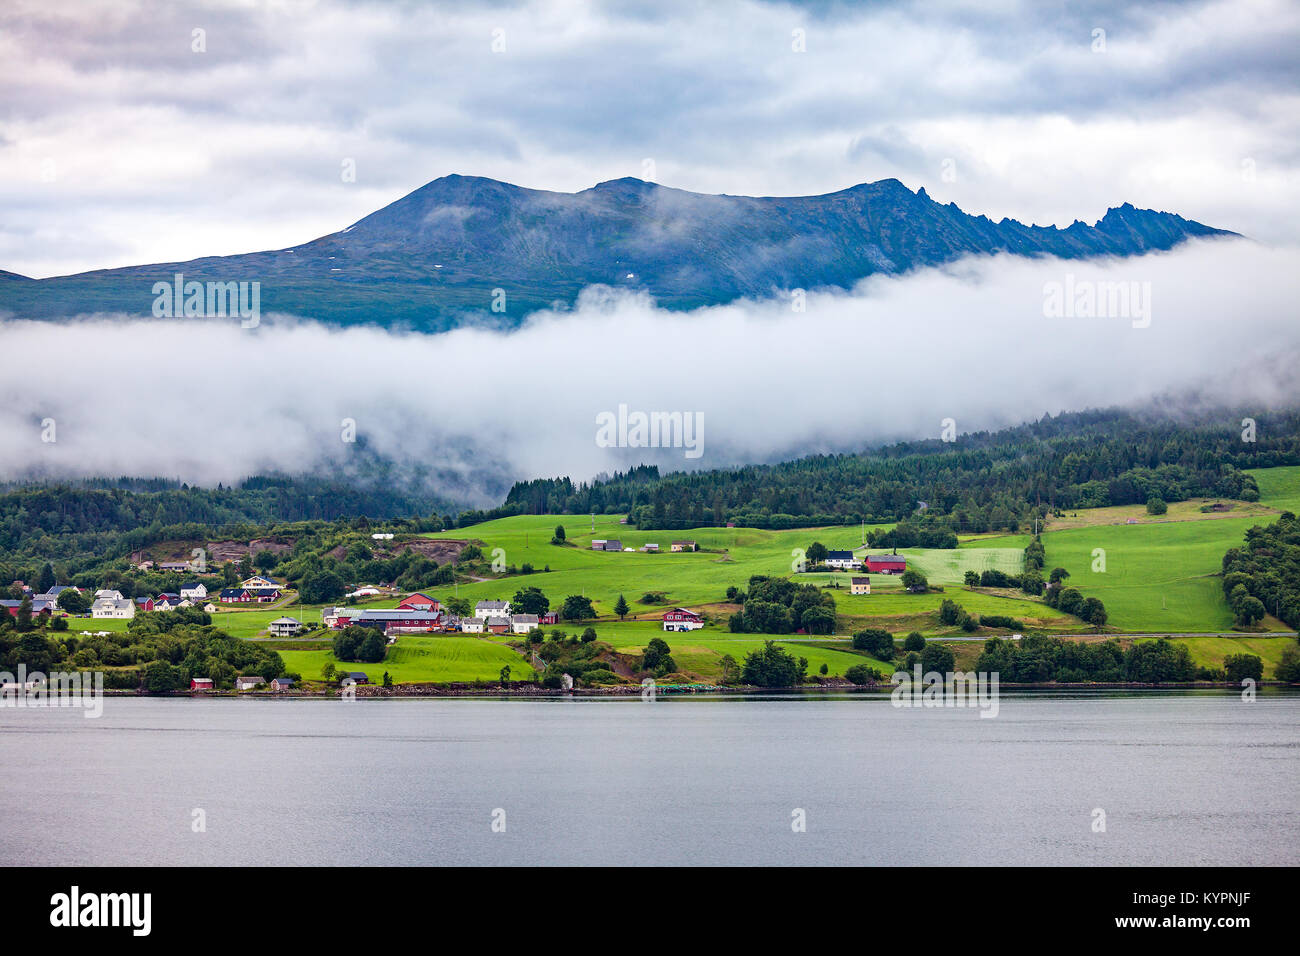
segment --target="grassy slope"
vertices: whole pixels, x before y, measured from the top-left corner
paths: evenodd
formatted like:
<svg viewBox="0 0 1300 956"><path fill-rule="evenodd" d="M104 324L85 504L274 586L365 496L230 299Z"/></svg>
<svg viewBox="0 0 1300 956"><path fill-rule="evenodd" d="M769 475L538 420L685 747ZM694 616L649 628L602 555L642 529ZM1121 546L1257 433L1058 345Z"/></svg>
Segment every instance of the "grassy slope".
<svg viewBox="0 0 1300 956"><path fill-rule="evenodd" d="M524 658L512 649L499 643L471 636L434 636L400 635L383 662L377 664L335 663L340 669L365 672L377 684L386 670L395 682L468 681L479 679L497 679L503 665L510 665L512 679L532 679L534 671ZM288 670L298 672L308 679L318 679L325 662L335 660L331 651L323 648L318 650L280 650Z"/></svg>
<svg viewBox="0 0 1300 956"><path fill-rule="evenodd" d="M1204 515L1186 503L1170 509L1174 520L1160 520L1142 513L1137 525L1124 524L1128 510L1112 508L1080 512L1072 527L1043 534L1048 569L1060 565L1072 573L1069 583L1087 596L1096 596L1106 604L1113 628L1134 631L1222 631L1232 627L1232 615L1223 599L1218 576L1224 552L1242 542L1245 530L1254 525L1269 522L1277 511L1300 507L1300 466L1252 471L1262 491L1258 508L1240 502L1231 513ZM1105 550L1106 572L1091 572L1095 548ZM1098 515L1118 524L1099 523ZM1240 508L1247 516L1233 516ZM1269 618L1272 628L1282 626Z"/></svg>

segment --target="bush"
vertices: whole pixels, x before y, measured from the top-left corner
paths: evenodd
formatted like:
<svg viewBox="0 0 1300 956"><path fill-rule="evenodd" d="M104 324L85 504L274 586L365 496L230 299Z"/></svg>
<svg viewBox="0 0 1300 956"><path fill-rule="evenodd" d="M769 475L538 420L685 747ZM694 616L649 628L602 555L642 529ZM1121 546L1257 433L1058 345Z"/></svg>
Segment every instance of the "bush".
<svg viewBox="0 0 1300 956"><path fill-rule="evenodd" d="M930 642L920 656L920 664L924 673L936 672L945 674L953 671L955 667L955 656L949 648L941 644Z"/></svg>
<svg viewBox="0 0 1300 956"><path fill-rule="evenodd" d="M1226 657L1223 664L1226 679L1231 682L1238 683L1247 678L1257 681L1262 680L1262 661L1258 656L1247 654L1239 654Z"/></svg>
<svg viewBox="0 0 1300 956"><path fill-rule="evenodd" d="M979 618L979 624L984 627L999 628L1014 630L1020 629L1022 625L1021 622L1009 616L1001 615L981 615Z"/></svg>
<svg viewBox="0 0 1300 956"><path fill-rule="evenodd" d="M856 650L866 651L878 659L888 661L893 659L895 652L894 640L890 632L880 629L866 629L854 633L852 637L852 647Z"/></svg>
<svg viewBox="0 0 1300 956"><path fill-rule="evenodd" d="M884 680L883 676L879 671L864 664L850 666L845 672L844 678L854 684L863 685L878 683Z"/></svg>
<svg viewBox="0 0 1300 956"><path fill-rule="evenodd" d="M921 632L914 631L909 633L903 642L902 649L908 652L921 652L927 644Z"/></svg>
<svg viewBox="0 0 1300 956"><path fill-rule="evenodd" d="M1148 514L1155 515L1164 515L1167 511L1167 503L1161 498L1157 496L1153 496L1146 501L1146 510Z"/></svg>

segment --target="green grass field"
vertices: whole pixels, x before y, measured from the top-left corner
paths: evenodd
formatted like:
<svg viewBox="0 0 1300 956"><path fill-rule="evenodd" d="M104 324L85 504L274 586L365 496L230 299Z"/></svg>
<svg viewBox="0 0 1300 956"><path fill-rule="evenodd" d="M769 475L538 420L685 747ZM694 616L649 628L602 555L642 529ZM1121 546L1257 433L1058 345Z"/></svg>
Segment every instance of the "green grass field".
<svg viewBox="0 0 1300 956"><path fill-rule="evenodd" d="M646 591L664 591L669 605L698 605L724 601L727 586L745 587L751 574L790 575L795 558L792 553L817 539L831 548L860 546L860 526L779 531L742 528L694 529L688 532L651 532L630 530L614 516L597 516L593 535L590 516L517 516L427 536L483 541L485 558L492 559L494 549L500 548L502 561L519 567L528 562L539 572L549 564L551 573L459 585L459 595L474 600L494 599L509 600L520 586L538 586L556 603L568 594L584 594L592 599L599 614L610 615L619 594L624 594L634 613L663 613L663 605L645 604L639 600ZM625 547L638 547L647 542L659 543L663 554L590 551L591 538L621 539ZM673 539L694 539L705 551L693 553L670 553L668 549ZM565 525L570 545L556 546L549 543L556 523ZM434 594L441 599L458 592L453 588L440 588Z"/></svg>
<svg viewBox="0 0 1300 956"><path fill-rule="evenodd" d="M379 683L386 670L395 682L448 682L498 679L502 667L509 664L513 680L529 680L535 676L534 670L522 656L507 646L472 636L434 636L400 635L383 662L376 664L341 663L336 661L332 652L324 647L318 650L280 650L288 671L300 673L306 680L319 680L325 663L333 661L340 670L366 672L373 683Z"/></svg>
<svg viewBox="0 0 1300 956"><path fill-rule="evenodd" d="M1241 541L1245 530L1258 521L1251 519L1218 519L1160 524L1087 527L1043 534L1047 569L1062 566L1072 574L1067 584L1103 601L1109 614L1108 628L1133 631L1218 631L1230 629L1234 619L1222 595L1218 574L1224 552ZM1092 571L1095 548L1104 552L1105 571Z"/></svg>
<svg viewBox="0 0 1300 956"><path fill-rule="evenodd" d="M663 634L658 621L666 606L639 600L648 591L664 592L667 606L702 607L720 622L731 609L724 605L727 586L744 589L751 574L792 575L797 551L817 539L830 548L858 548L863 537L860 526L771 531L747 528L710 528L673 532L641 532L620 524L615 516L588 516L517 516L429 536L480 541L486 557L517 566L531 563L538 573L434 589L437 598L510 599L520 587L539 586L557 608L567 594L586 594L602 618L593 623L600 637L621 652L635 652L656 635L666 638L680 667L706 678L717 678L722 655L730 654L738 661L763 642L760 636L729 634L721 624L685 634ZM1105 601L1113 630L1187 632L1228 630L1232 623L1217 577L1223 552L1241 543L1246 528L1270 520L1266 509L1300 510L1300 467L1255 470L1262 496L1255 514L1199 517L1199 508L1183 507L1178 521L1146 521L1128 526L1113 508L1079 513L1072 526L1043 533L1048 569L1060 565L1071 571L1070 585ZM872 595L849 595L847 573L797 575L801 582L844 585L835 594L840 618L836 633L842 637L862 627L883 627L900 636L913 629L940 639L952 631L937 624L936 610L946 596L975 614L1003 614L1022 620L1027 630L1084 631L1082 622L1015 593L968 592L962 586L964 572L992 568L1018 574L1028 534L996 534L964 537L956 550L900 549L910 563L946 592L915 595L904 593L896 576L872 575ZM375 681L387 669L397 682L495 679L504 663L518 679L533 676L525 660L508 646L476 637L402 636L383 664L346 667L366 670ZM1245 636L1238 638L1194 638L1187 641L1197 662L1218 666L1229 653L1259 653L1269 675L1287 642L1276 638ZM214 623L237 637L259 637L269 621L285 613L306 622L319 621L320 608L293 604L278 610L237 611L214 616ZM825 662L831 675L864 661L887 671L891 668L841 646L777 639L794 654L808 658L812 674ZM314 680L331 654L324 649L282 651L288 667ZM658 542L662 553L592 552L587 545L593 537L621 540L626 548ZM125 621L69 621L73 630L124 630ZM629 621L616 621L611 609L621 593L632 607ZM694 539L705 551L670 553L673 539ZM565 525L569 546L549 544L556 524ZM1106 572L1091 572L1095 548L1105 549ZM392 608L397 601L383 598L367 606ZM585 625L560 624L569 633L580 632Z"/></svg>
<svg viewBox="0 0 1300 956"><path fill-rule="evenodd" d="M1186 644L1195 663L1201 666L1221 667L1226 656L1240 654L1250 654L1261 658L1265 680L1271 678L1285 648L1295 646L1295 637L1244 636L1239 638L1233 637L1199 637L1178 640L1174 642ZM1143 638L1138 641L1156 640L1156 638Z"/></svg>
<svg viewBox="0 0 1300 956"><path fill-rule="evenodd" d="M1287 466L1253 470L1248 473L1255 477L1260 492L1260 503L1281 510L1286 510L1300 514L1300 466Z"/></svg>
<svg viewBox="0 0 1300 956"><path fill-rule="evenodd" d="M1273 521L1271 514L1195 519L1196 512L1187 512L1187 520L1146 522L1132 525L1099 524L1043 533L1048 569L1061 565L1071 572L1069 583L1086 596L1095 596L1104 602L1109 614L1108 627L1131 631L1220 631L1230 629L1234 619L1222 595L1219 576L1223 554L1230 548L1241 545L1247 528ZM1260 505L1281 510L1300 508L1300 466L1252 470L1261 491ZM1092 572L1094 548L1105 550L1105 572ZM1276 630L1283 627L1270 617L1265 623Z"/></svg>

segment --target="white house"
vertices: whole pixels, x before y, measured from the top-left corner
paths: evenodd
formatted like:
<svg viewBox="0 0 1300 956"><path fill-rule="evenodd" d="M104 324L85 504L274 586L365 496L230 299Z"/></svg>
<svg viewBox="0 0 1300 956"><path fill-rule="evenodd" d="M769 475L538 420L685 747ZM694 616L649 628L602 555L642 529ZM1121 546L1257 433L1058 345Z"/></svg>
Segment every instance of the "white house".
<svg viewBox="0 0 1300 956"><path fill-rule="evenodd" d="M514 634L526 635L539 626L539 619L537 615L529 614L515 614L511 620L511 628Z"/></svg>
<svg viewBox="0 0 1300 956"><path fill-rule="evenodd" d="M869 577L861 577L853 576L850 585L851 594L858 595L870 594L870 581Z"/></svg>
<svg viewBox="0 0 1300 956"><path fill-rule="evenodd" d="M510 608L509 603L505 601L487 600L489 601L480 601L476 604L475 611L475 616L479 618L486 619L490 617L501 617L508 616Z"/></svg>
<svg viewBox="0 0 1300 956"><path fill-rule="evenodd" d="M95 601L104 600L110 600L117 601L122 600L123 596L118 590L112 590L104 589L95 592Z"/></svg>
<svg viewBox="0 0 1300 956"><path fill-rule="evenodd" d="M235 689L238 691L247 690L266 683L264 678L259 675L253 675L251 676L240 676L235 678Z"/></svg>
<svg viewBox="0 0 1300 956"><path fill-rule="evenodd" d="M465 617L460 620L460 629L462 633L473 633L478 634L484 632L486 625L486 618L476 617Z"/></svg>
<svg viewBox="0 0 1300 956"><path fill-rule="evenodd" d="M297 635L303 628L302 623L291 617L285 616L274 620L268 624L268 630L271 635L275 637L289 637Z"/></svg>
<svg viewBox="0 0 1300 956"><path fill-rule="evenodd" d="M860 568L862 563L854 557L853 552L849 550L830 550L827 554L824 564L829 567L848 570Z"/></svg>
<svg viewBox="0 0 1300 956"><path fill-rule="evenodd" d="M92 605L91 612L92 618L105 618L128 619L135 617L135 605L133 601L122 599L98 599Z"/></svg>
<svg viewBox="0 0 1300 956"><path fill-rule="evenodd" d="M188 582L181 586L178 593L181 598L193 601L205 600L208 596L208 592L206 586L200 582Z"/></svg>

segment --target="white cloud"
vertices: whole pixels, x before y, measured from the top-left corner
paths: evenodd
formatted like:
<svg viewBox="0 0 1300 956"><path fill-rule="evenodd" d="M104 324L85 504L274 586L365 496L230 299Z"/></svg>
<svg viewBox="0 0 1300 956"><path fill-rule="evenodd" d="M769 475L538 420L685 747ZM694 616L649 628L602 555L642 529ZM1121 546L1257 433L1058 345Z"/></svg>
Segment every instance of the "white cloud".
<svg viewBox="0 0 1300 956"><path fill-rule="evenodd" d="M1300 250L1223 240L1191 242L1172 252L1104 262L979 258L898 278L872 278L852 292L808 295L806 312L793 312L789 301L741 302L689 312L662 311L644 298L590 288L573 311L536 314L516 333L467 328L440 335L397 335L372 328L328 329L310 321L267 321L254 331L215 321L130 321L110 318L63 323L0 323L0 353L33 359L8 363L0 397L0 441L8 451L0 478L29 474L158 475L211 485L271 469L306 472L323 461L346 462L365 448L341 441L341 421L355 418L358 433L376 453L441 469L441 487L467 503L495 504L513 479L565 473L579 479L655 457L651 451L597 447L596 415L625 403L631 410L701 412L705 422L703 458L689 462L681 450L661 451L656 459L666 467L715 467L829 450L852 450L895 438L938 437L942 419L952 417L962 432L1031 420L1047 413L1110 405L1138 405L1168 393L1195 394L1199 401L1274 406L1300 398L1300 329L1293 317L1300 291ZM1044 286L1072 280L1151 283L1151 325L1136 329L1131 318L1051 319L1044 317ZM42 419L55 419L57 442L41 442Z"/></svg>

